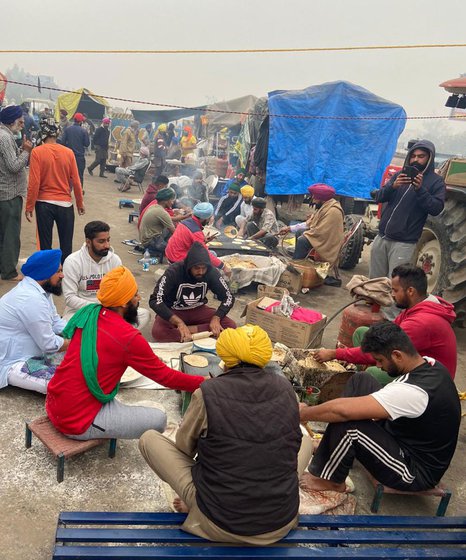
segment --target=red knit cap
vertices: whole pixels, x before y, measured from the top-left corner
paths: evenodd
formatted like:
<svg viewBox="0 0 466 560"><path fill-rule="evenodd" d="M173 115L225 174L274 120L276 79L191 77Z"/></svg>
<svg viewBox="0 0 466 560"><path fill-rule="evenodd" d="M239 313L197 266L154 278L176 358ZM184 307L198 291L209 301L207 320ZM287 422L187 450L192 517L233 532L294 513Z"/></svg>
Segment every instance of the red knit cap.
<svg viewBox="0 0 466 560"><path fill-rule="evenodd" d="M323 183L317 183L319 184L314 184L308 187L308 191L312 196L314 198L321 201L325 202L329 200L334 197L336 193L335 189L331 186Z"/></svg>

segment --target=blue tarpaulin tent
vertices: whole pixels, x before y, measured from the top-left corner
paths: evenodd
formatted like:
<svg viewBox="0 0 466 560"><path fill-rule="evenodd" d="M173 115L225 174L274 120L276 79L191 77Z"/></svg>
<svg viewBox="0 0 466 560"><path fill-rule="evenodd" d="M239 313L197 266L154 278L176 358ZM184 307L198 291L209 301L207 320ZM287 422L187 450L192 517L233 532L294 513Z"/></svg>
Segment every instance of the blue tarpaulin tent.
<svg viewBox="0 0 466 560"><path fill-rule="evenodd" d="M398 138L404 128L406 113L402 107L379 97L365 89L347 82L340 81L310 87L300 91L279 91L269 93L270 132L268 148L266 190L267 194L286 195L306 193L309 185L322 182L332 185L340 195L362 198L370 198L370 191L380 187L381 178L395 151ZM379 117L382 119L325 119L320 117ZM286 118L272 115L291 115L320 118Z"/></svg>

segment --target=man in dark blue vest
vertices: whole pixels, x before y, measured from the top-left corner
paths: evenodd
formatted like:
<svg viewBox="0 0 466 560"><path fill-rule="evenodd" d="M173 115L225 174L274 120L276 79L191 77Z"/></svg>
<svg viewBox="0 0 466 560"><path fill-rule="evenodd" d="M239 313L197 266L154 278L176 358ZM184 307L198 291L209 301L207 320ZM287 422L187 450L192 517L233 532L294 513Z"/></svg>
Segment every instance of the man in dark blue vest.
<svg viewBox="0 0 466 560"><path fill-rule="evenodd" d="M64 130L63 134L58 140L58 142L64 145L72 150L75 156L79 175L82 187L84 188L85 150L90 144L88 132L81 126L86 119L82 113L75 113L73 120L74 121L73 125L68 127Z"/></svg>
<svg viewBox="0 0 466 560"><path fill-rule="evenodd" d="M217 353L225 363L226 373L202 383L202 390L195 391L183 422L176 435L176 444L151 429L141 437L139 446L144 458L160 478L168 483L180 495L173 503L178 511L189 513L183 527L186 531L214 541L264 545L280 540L297 524L299 503L298 482L298 457L302 436L299 424L298 403L291 384L285 377L264 369L272 354L272 345L267 333L258 326L247 325L236 329L225 329L217 340ZM300 455L299 464L304 468L310 455L310 444Z"/></svg>
<svg viewBox="0 0 466 560"><path fill-rule="evenodd" d="M399 326L389 321L372 326L366 333L361 346L363 351L371 353L378 366L395 379L383 388L370 374L356 372L349 381L343 398L335 399L314 407L301 406L300 417L303 422L311 420L329 422L328 427L301 482L305 490L324 490L345 491L345 480L355 458L380 482L389 487L404 491L421 491L430 489L436 486L449 466L456 447L461 417L461 410L457 390L446 368L439 362L419 355L409 338Z"/></svg>

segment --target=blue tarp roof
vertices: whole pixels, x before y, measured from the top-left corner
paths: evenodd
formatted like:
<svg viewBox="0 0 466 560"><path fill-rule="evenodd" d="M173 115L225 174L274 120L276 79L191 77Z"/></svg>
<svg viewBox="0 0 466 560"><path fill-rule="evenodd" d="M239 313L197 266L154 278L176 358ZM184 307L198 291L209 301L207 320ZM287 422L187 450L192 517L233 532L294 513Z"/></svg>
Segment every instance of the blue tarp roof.
<svg viewBox="0 0 466 560"><path fill-rule="evenodd" d="M310 87L300 91L278 91L269 93L270 132L268 150L266 188L268 195L305 194L309 185L322 182L334 186L338 194L361 198L370 198L370 191L379 187L384 170L390 163L396 148L398 138L405 126L406 113L401 106L381 98L361 87L340 81ZM326 117L369 117L402 118L398 120L309 119L274 117L273 114Z"/></svg>

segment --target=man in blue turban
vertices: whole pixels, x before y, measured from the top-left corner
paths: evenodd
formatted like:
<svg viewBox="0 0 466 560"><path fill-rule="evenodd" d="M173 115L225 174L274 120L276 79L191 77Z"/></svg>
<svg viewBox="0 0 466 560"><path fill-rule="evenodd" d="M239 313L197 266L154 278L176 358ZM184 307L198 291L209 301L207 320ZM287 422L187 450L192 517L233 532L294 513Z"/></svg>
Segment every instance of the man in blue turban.
<svg viewBox="0 0 466 560"><path fill-rule="evenodd" d="M16 142L16 136L24 128L24 121L23 112L20 106L7 106L0 111L0 273L1 279L18 281L22 278L18 273L16 268L20 250L20 235L23 200L27 191L27 181L26 168L32 147L31 143L24 139L20 150Z"/></svg>
<svg viewBox="0 0 466 560"><path fill-rule="evenodd" d="M61 264L61 251L57 249L38 251L29 257L21 270L24 275L23 280L0 299L0 388L11 385L45 394L48 383L64 355L69 343L61 334L67 322L59 316L53 301L52 294L61 295L63 274Z"/></svg>

